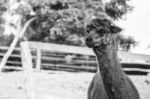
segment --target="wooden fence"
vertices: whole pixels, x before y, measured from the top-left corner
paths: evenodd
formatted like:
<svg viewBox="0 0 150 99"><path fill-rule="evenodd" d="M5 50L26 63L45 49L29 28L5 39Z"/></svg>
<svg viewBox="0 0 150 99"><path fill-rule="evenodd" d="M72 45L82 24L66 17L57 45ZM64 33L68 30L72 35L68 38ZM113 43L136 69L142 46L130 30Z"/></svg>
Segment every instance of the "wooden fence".
<svg viewBox="0 0 150 99"><path fill-rule="evenodd" d="M97 68L97 66L95 56L92 50L88 48L82 47L71 46L54 44L44 43L34 42L30 42L29 44L30 50L31 48L33 67L34 67L39 70L40 69L44 69L49 70L47 69L60 70L79 71L85 71L92 72L96 72ZM119 51L118 53L120 60L122 64L123 70L128 74L146 74L150 72L150 56L146 55L135 54L131 53L123 52ZM13 53L8 60L6 65L4 68L5 72L7 70L22 70L21 57L20 52L20 48L15 48L15 49ZM0 61L8 48L9 47L0 46Z"/></svg>

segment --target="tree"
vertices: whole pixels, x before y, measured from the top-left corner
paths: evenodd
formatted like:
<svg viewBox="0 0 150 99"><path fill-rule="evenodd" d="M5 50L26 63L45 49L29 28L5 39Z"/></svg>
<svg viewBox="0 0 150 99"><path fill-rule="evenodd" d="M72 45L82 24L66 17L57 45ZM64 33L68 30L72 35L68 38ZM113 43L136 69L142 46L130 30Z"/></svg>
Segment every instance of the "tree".
<svg viewBox="0 0 150 99"><path fill-rule="evenodd" d="M116 20L121 19L123 15L124 15L128 12L131 11L132 7L128 5L127 0L112 0L109 2L107 2L105 7L101 0L43 0L25 0L28 1L36 13L37 20L32 23L31 26L36 33L37 34L35 34L28 38L30 40L55 43L73 45L81 46L85 46L84 39L83 40L85 33L85 27L84 27L89 21L92 16L101 17L105 16L107 14L112 20ZM27 14L26 19L29 20L32 16Z"/></svg>
<svg viewBox="0 0 150 99"><path fill-rule="evenodd" d="M132 11L133 7L134 6L131 6L127 3L131 0L112 0L108 3L106 3L105 10L107 15L111 17L112 19L117 20L121 18L127 13L131 11Z"/></svg>
<svg viewBox="0 0 150 99"><path fill-rule="evenodd" d="M25 31L26 33L27 28L31 22L35 20L37 18L33 18L29 20L26 22L24 17L32 11L32 9L30 9L30 5L24 1L21 1L19 2L15 0L10 0L8 3L8 8L6 12L4 12L3 16L2 14L4 21L5 21L3 25L4 29L5 29L4 34L14 34L15 37L14 38L8 50L4 55L2 60L0 64L0 72L5 65L8 59L12 53L14 49L17 44L18 40L24 36ZM10 29L10 30L7 29L11 28Z"/></svg>
<svg viewBox="0 0 150 99"><path fill-rule="evenodd" d="M84 44L83 40L81 39L84 34L84 27L91 17L92 16L99 16L103 14L101 10L102 3L98 0L93 1L91 0L87 1L75 0L48 0L44 2L39 0L38 1L40 2L32 2L30 1L34 8L38 14L39 19L37 23L40 25L39 26L35 25L33 25L40 28L37 28L37 35L40 35L33 38L31 39L38 40L39 40L39 36L41 41L62 43L74 45L79 45L83 46ZM42 23L43 24L40 24L38 23ZM43 30L45 31L40 31ZM74 41L75 40L77 41Z"/></svg>
<svg viewBox="0 0 150 99"><path fill-rule="evenodd" d="M126 37L122 35L118 35L119 44L119 48L120 48L125 51L128 51L132 48L130 47L135 47L136 46L138 42L134 40L134 38L130 36Z"/></svg>
<svg viewBox="0 0 150 99"><path fill-rule="evenodd" d="M1 31L0 34L0 43L1 41L0 45L7 46L9 46L14 38L15 35L18 35L16 34L17 32L15 31L21 31L16 29L19 29L17 28L21 29L23 28L25 23L26 23L27 20L26 17L31 14L32 10L32 8L28 2L26 2L22 0L23 1L11 0L7 0L7 2L3 2L2 4L6 5L2 7L4 9L5 7L5 11L3 10L1 10L1 16L0 20L1 18L0 31ZM24 37L25 38L30 38L30 34L31 36L34 32L32 28L30 27L29 26Z"/></svg>

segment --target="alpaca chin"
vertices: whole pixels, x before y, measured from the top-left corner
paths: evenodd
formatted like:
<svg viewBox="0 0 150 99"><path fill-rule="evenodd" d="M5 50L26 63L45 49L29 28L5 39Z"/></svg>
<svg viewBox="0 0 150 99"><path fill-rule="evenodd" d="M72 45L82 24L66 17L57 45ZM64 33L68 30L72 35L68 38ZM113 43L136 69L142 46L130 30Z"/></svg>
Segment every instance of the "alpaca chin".
<svg viewBox="0 0 150 99"><path fill-rule="evenodd" d="M89 48L93 48L93 45L95 44L88 42L86 42L86 44Z"/></svg>

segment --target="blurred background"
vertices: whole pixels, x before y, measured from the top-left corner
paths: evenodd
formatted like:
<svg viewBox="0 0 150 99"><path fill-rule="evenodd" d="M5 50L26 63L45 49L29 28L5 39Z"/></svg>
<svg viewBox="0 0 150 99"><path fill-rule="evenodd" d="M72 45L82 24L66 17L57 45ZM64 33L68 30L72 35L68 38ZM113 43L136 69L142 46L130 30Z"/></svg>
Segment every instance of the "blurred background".
<svg viewBox="0 0 150 99"><path fill-rule="evenodd" d="M0 0L0 62L4 58L5 54L8 50L15 37L26 27L24 35L20 37L15 49L13 49L13 53L9 56L3 69L2 68L3 73L0 73L0 99L27 99L25 93L26 91L24 86L26 82L26 76L24 73L24 68L22 68L22 59L23 55L21 55L20 42L25 41L29 41L29 47L31 51L32 59L31 59L33 67L34 88L33 88L36 99L87 99L87 90L94 74L96 73L97 69L97 64L95 56L92 50L87 48L85 44L86 29L85 27L92 17L97 17L101 18L106 17L123 30L117 37L118 41L118 50L119 61L121 62L123 70L131 79L140 93L141 99L149 99L150 85L150 43L149 34L150 24L149 20L150 14L149 12L150 8L150 1L146 0L137 0L139 1L131 0ZM30 25L26 26L26 23L36 16L36 18Z"/></svg>
<svg viewBox="0 0 150 99"><path fill-rule="evenodd" d="M144 31L143 28L138 28L138 27L135 22L139 16L138 14L139 10L137 11L135 10L140 6L136 2L134 6L130 3L133 1L123 0L108 0L104 1L100 0L90 0L86 1L74 0L40 0L22 0L19 4L14 2L18 0L14 0L7 2L9 0L1 0L0 3L0 13L1 17L0 22L1 25L0 30L1 43L4 42L6 43L3 45L9 45L12 39L13 39L13 35L11 34L15 34L15 25L17 25L17 17L16 17L18 13L23 14L24 17L23 20L28 20L34 16L36 16L37 20L33 22L30 26L28 30L28 33L25 34L26 38L30 41L35 41L51 43L63 44L70 45L81 46L85 46L84 38L85 32L85 26L93 16L98 17L104 17L105 15L115 22L115 21L124 25L120 25L124 30L118 38L120 39L120 48L125 51L128 51L137 45L143 45L143 43L137 43L142 40L140 38L140 40L134 35L137 35L144 34L138 31L138 29ZM141 9L141 13L140 17L145 16L142 12L142 11L146 11ZM134 16L134 20L130 19L133 15ZM34 15L29 12L33 12L36 14ZM134 31L132 30L137 30L138 32ZM129 25L125 25L124 23L128 24ZM126 34L130 34L128 35L126 37ZM137 29L132 29L132 28L136 28ZM141 7L145 7L147 6L143 6ZM138 18L139 24L140 22ZM10 28L8 29L5 28ZM129 16L129 20L128 19Z"/></svg>

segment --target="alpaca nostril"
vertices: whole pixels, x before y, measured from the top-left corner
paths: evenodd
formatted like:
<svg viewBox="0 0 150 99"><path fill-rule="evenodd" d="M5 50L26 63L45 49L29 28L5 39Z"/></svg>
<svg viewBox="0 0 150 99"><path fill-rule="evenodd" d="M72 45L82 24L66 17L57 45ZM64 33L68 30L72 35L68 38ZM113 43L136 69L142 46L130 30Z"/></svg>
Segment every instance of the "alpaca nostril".
<svg viewBox="0 0 150 99"><path fill-rule="evenodd" d="M88 37L87 39L86 37L86 42L92 42L93 41L92 37Z"/></svg>

